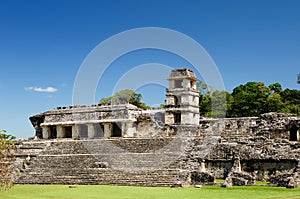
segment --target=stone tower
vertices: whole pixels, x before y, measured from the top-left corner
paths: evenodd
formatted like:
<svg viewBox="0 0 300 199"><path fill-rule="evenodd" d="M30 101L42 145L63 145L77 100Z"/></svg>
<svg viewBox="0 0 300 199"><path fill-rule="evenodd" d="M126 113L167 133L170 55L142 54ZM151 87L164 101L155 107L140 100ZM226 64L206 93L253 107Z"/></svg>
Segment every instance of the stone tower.
<svg viewBox="0 0 300 199"><path fill-rule="evenodd" d="M170 75L167 79L169 82L169 87L166 91L166 103L165 124L180 124L199 125L199 119L200 115L199 110L199 92L196 87L196 82L197 78L192 70L185 68L180 69L176 69L172 70Z"/></svg>

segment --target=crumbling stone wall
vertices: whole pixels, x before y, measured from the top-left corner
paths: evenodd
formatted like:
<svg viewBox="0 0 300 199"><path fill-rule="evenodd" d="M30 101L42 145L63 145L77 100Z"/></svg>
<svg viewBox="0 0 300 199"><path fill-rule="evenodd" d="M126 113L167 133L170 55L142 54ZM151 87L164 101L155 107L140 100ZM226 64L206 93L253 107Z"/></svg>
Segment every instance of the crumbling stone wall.
<svg viewBox="0 0 300 199"><path fill-rule="evenodd" d="M298 124L299 120L300 119L296 116L292 114L276 113L268 113L260 115L259 119L257 122L256 136L263 136L270 139L284 139L289 140L289 133L291 126L292 128L291 124L294 123Z"/></svg>
<svg viewBox="0 0 300 199"><path fill-rule="evenodd" d="M251 176L255 176L256 180L263 180L268 181L281 174L292 173L298 163L300 157L299 148L299 142L293 142L289 141L290 137L290 130L291 126L299 123L299 118L294 115L275 113L267 113L255 118L243 118L229 119L221 121L213 121L214 123L218 122L221 136L220 141L206 157L206 166L209 171L213 172L215 176L220 177L229 175L229 168L233 163L235 157L239 157L241 162L241 172L247 173ZM240 124L243 120L243 126L241 131L238 124ZM231 125L232 129L225 127L229 122Z"/></svg>
<svg viewBox="0 0 300 199"><path fill-rule="evenodd" d="M205 134L206 134L213 131L219 134L223 142L230 141L234 141L234 142L238 141L239 138L248 137L254 136L254 132L258 118L256 117L245 117L243 118L225 118L221 119L203 118L200 121L200 133Z"/></svg>
<svg viewBox="0 0 300 199"><path fill-rule="evenodd" d="M36 133L34 134L38 137L41 138L42 136L42 130L41 123L43 123L45 119L45 118L44 114L39 114L34 116L33 116L29 118L34 128Z"/></svg>
<svg viewBox="0 0 300 199"><path fill-rule="evenodd" d="M122 184L126 185L169 186L173 185L206 184L213 183L215 178L227 179L228 186L235 185L247 185L252 184L257 180L264 180L278 186L295 187L299 186L299 179L300 141L290 141L290 128L299 128L300 118L293 115L274 113L264 114L258 117L238 118L216 119L202 118L199 125L163 125L162 120L155 118L155 114L165 114L162 110L143 112L139 110L130 110L125 114L131 114L136 120L135 124L136 132L135 138L104 138L93 139L96 144L91 144L93 140L83 140L65 139L36 141L36 149L28 147L19 147L19 162L22 166L20 170L22 174L16 183L71 183L94 184ZM152 171L153 165L147 161L152 158L153 162L164 161L161 156L157 156L157 151L177 160L161 171ZM31 120L36 125L44 119L42 114ZM137 174L139 166L143 166L148 175ZM116 168L122 169L131 168L134 174L129 173L125 174ZM235 160L239 158L239 170L235 169ZM55 180L49 175L65 176ZM112 177L116 174L122 176L125 181L120 178ZM108 154L113 154L115 158L107 159ZM34 146L33 141L29 141L29 146ZM137 162L131 166L129 162ZM115 150L116 147L124 152ZM69 172L65 168L72 168ZM50 161L52 166L48 167ZM83 172L87 177L82 176ZM82 154L79 158L78 154Z"/></svg>
<svg viewBox="0 0 300 199"><path fill-rule="evenodd" d="M134 126L136 129L137 134L133 137L138 137L143 138L148 137L166 137L166 133L167 134L171 131L172 131L169 127L164 125L164 114L165 114L164 110L159 109L155 110L144 110L140 112L142 114L136 115L136 122L134 122Z"/></svg>

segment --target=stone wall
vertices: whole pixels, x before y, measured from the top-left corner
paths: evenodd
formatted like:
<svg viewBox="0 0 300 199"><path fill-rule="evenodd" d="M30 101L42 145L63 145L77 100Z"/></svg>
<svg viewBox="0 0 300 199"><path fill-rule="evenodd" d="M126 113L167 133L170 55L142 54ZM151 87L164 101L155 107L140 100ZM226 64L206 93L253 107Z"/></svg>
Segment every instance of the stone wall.
<svg viewBox="0 0 300 199"><path fill-rule="evenodd" d="M98 105L86 106L77 106L63 107L59 107L53 110L43 113L43 115L45 115L44 123L68 122L71 121L78 121L101 120L124 119L136 118L134 117L139 113L139 109L131 104L130 104L125 105L103 106Z"/></svg>
<svg viewBox="0 0 300 199"><path fill-rule="evenodd" d="M256 180L262 180L269 181L272 176L276 176L283 173L290 173L297 165L300 157L299 148L299 142L296 140L291 142L291 127L299 125L299 117L292 115L276 113L266 113L268 114L263 114L258 117L244 118L232 118L221 120L201 120L200 125L200 131L211 131L215 127L215 131L219 131L220 139L219 141L205 158L206 166L207 170L212 173L218 178L226 178L231 168L236 157L240 157L241 171L248 173L256 177Z"/></svg>
<svg viewBox="0 0 300 199"><path fill-rule="evenodd" d="M116 138L74 139L70 138L30 141L26 141L18 145L17 163L20 174L16 179L15 183L51 183L74 184L111 184L157 186L164 186L198 184L203 178L204 184L212 183L213 179L218 178L226 179L226 186L248 184L253 184L253 180L260 180L269 181L278 186L299 186L300 178L299 160L300 156L300 143L296 140L291 140L291 136L296 133L296 139L299 132L300 122L299 116L273 113L264 114L258 117L218 119L201 118L199 126L191 125L163 125L162 120L154 118L164 113L158 109L157 111L140 112L136 117L136 138ZM284 176L289 176L289 181L283 180Z"/></svg>

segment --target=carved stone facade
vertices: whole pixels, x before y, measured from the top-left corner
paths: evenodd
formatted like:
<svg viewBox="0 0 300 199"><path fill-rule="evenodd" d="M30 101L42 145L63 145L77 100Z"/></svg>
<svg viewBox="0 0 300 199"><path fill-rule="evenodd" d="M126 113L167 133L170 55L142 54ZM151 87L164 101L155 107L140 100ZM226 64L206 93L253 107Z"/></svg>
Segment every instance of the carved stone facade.
<svg viewBox="0 0 300 199"><path fill-rule="evenodd" d="M30 120L34 123L33 121L40 121L39 125L35 125L36 132L36 136L43 139L60 138L97 138L120 137L134 137L136 134L136 128L134 128L138 115L142 114L143 111L130 104L125 105L103 106L98 105L86 106L81 106L59 107L53 110L31 117ZM42 132L40 135L40 128L42 128Z"/></svg>

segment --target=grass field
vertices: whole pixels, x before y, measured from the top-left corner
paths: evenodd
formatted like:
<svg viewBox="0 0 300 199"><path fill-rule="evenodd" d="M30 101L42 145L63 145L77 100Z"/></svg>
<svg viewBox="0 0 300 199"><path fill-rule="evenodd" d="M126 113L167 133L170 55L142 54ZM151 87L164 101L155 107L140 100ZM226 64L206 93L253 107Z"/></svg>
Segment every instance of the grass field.
<svg viewBox="0 0 300 199"><path fill-rule="evenodd" d="M152 187L143 187L121 186L95 185L84 185L76 186L76 188L71 188L67 185L16 185L11 189L0 193L0 199L61 199L81 199L85 198L94 199L135 199L154 199L158 198L169 199L184 199L207 198L218 198L222 199L231 198L241 198L245 199L250 198L300 198L300 188L296 189L290 189L275 187L256 186L224 188L219 187L207 186L200 188L174 188Z"/></svg>

